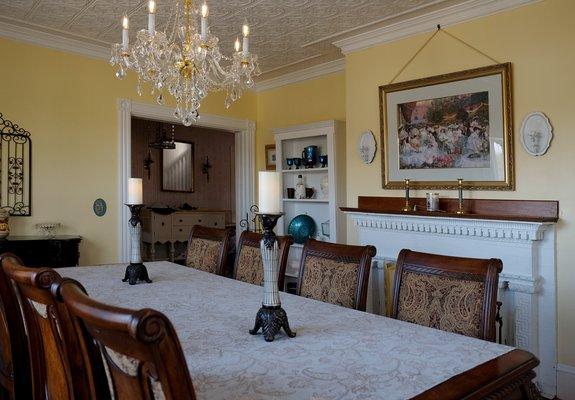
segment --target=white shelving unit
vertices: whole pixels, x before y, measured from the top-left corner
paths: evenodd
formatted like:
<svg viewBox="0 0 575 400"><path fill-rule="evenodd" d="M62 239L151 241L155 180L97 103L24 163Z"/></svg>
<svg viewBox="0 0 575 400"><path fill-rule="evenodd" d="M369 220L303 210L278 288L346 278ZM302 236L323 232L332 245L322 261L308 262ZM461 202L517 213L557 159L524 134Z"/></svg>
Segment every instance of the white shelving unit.
<svg viewBox="0 0 575 400"><path fill-rule="evenodd" d="M283 207L284 216L280 219L276 230L279 235L287 234L289 224L294 217L301 214L306 214L313 218L316 224L316 239L324 241L346 243L346 232L345 219L339 208L345 201L345 122L330 120L315 123L284 128L274 130L276 145L277 171L282 173ZM290 170L286 163L287 158L301 157L304 148L311 145L316 145L319 149L318 155L328 155L328 163L326 167L321 167L319 163L316 167L307 169L302 166L296 170L294 165ZM291 248L286 272L287 278L297 279L303 245L295 243ZM310 199L287 199L287 188L294 188L298 175L302 175L306 188L314 188L314 196ZM329 190L325 198L321 189L321 182L327 177ZM329 236L322 234L322 223L329 221Z"/></svg>

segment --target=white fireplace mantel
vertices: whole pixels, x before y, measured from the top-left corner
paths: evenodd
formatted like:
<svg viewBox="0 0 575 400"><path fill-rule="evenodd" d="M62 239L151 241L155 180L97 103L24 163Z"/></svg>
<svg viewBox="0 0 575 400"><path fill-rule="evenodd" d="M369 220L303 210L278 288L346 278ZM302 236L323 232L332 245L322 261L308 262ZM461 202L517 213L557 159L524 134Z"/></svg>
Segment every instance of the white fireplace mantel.
<svg viewBox="0 0 575 400"><path fill-rule="evenodd" d="M377 259L387 260L396 259L399 252L404 248L423 252L475 258L500 258L503 262L503 270L500 276L499 300L503 302L502 313L504 320L502 339L504 343L531 351L541 360L536 381L542 392L553 397L556 393L557 336L555 223L446 217L438 216L405 215L351 211L345 211L356 224L359 245L371 244L377 248Z"/></svg>

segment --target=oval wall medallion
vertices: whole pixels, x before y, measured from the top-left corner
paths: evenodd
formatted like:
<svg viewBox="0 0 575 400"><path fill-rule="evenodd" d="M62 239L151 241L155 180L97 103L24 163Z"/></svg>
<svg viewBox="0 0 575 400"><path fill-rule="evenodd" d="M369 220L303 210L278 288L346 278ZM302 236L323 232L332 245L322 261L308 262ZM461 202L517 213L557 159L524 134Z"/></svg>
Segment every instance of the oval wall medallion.
<svg viewBox="0 0 575 400"><path fill-rule="evenodd" d="M361 159L365 164L371 164L375 156L377 148L375 137L371 131L367 130L361 134L358 144L358 152Z"/></svg>
<svg viewBox="0 0 575 400"><path fill-rule="evenodd" d="M525 117L522 123L521 132L521 142L526 152L534 156L540 156L546 153L553 137L552 127L547 117L541 112L532 112Z"/></svg>
<svg viewBox="0 0 575 400"><path fill-rule="evenodd" d="M93 208L93 210L96 216L101 217L105 215L107 210L107 205L104 199L99 198L94 201Z"/></svg>

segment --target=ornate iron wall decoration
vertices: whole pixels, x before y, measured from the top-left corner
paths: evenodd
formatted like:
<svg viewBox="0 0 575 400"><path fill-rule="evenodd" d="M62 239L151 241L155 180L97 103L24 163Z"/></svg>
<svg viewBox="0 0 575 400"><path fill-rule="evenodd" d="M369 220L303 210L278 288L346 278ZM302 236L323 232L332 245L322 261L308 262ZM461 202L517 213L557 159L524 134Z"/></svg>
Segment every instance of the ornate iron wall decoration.
<svg viewBox="0 0 575 400"><path fill-rule="evenodd" d="M0 113L0 208L7 211L13 216L31 216L31 160L32 156L30 132L5 119L2 113Z"/></svg>

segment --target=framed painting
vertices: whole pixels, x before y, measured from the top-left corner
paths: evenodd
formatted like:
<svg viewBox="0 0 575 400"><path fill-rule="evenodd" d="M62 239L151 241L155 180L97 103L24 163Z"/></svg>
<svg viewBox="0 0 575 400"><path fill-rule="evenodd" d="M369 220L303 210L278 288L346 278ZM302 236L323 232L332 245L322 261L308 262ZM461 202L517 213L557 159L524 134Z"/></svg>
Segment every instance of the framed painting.
<svg viewBox="0 0 575 400"><path fill-rule="evenodd" d="M267 170L276 170L276 150L275 145L271 144L272 145L266 145L265 147L266 169Z"/></svg>
<svg viewBox="0 0 575 400"><path fill-rule="evenodd" d="M501 64L432 77L380 86L380 114L382 153L382 171L383 189L400 189L404 187L404 179L410 179L410 187L425 189L457 189L457 178L463 178L465 189L488 190L514 190L513 132L512 125L511 63Z"/></svg>

